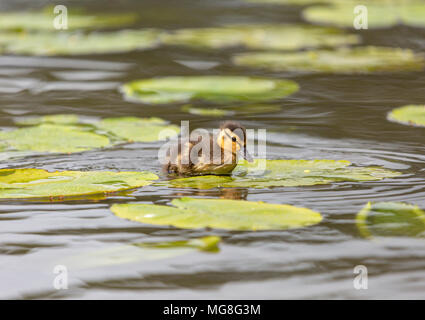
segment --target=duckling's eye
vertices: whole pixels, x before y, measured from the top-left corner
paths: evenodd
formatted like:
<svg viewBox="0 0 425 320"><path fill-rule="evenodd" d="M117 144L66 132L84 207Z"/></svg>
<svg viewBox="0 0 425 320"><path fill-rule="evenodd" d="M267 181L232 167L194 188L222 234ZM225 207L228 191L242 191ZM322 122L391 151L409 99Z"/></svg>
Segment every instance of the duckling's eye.
<svg viewBox="0 0 425 320"><path fill-rule="evenodd" d="M232 141L235 142L237 141L236 137L232 137Z"/></svg>

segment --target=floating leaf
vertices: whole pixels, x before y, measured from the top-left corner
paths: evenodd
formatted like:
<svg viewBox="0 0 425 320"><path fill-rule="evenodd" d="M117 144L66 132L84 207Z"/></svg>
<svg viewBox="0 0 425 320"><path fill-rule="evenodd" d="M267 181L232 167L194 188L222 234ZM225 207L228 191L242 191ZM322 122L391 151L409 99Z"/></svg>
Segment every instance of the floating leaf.
<svg viewBox="0 0 425 320"><path fill-rule="evenodd" d="M287 96L297 91L299 87L295 82L288 80L279 80L260 78L254 78L238 76L188 76L186 77L169 77L139 80L128 83L123 86L122 90L127 98L134 101L150 104L160 104L178 102L185 102L200 99L220 103L225 103L235 101L263 101L279 99Z"/></svg>
<svg viewBox="0 0 425 320"><path fill-rule="evenodd" d="M168 33L163 34L162 41L167 44L216 49L241 46L251 49L293 50L305 48L328 47L355 44L359 43L359 36L347 33L338 29L319 27L304 25L231 25L218 28L183 29Z"/></svg>
<svg viewBox="0 0 425 320"><path fill-rule="evenodd" d="M241 115L246 114L269 113L276 112L281 110L281 106L274 104L242 104L244 105L227 106L223 109L213 108L204 108L194 107L191 105L186 105L182 106L182 111L190 113L196 115L216 117L220 117L234 115L236 114Z"/></svg>
<svg viewBox="0 0 425 320"><path fill-rule="evenodd" d="M4 131L0 132L0 139L1 143L6 144L13 150L22 151L30 151L60 153L68 153L85 151L97 148L107 147L111 141L105 136L97 134L92 132L88 132L78 126L70 125L44 124L37 126L17 129L10 131Z"/></svg>
<svg viewBox="0 0 425 320"><path fill-rule="evenodd" d="M369 202L358 214L356 218L357 225L362 236L369 238L373 236L391 236L395 237L400 236L407 236L414 237L418 236L423 237L425 236L425 212L418 207L410 204L394 202L385 202L371 203Z"/></svg>
<svg viewBox="0 0 425 320"><path fill-rule="evenodd" d="M107 131L122 139L138 142L150 142L163 140L167 137L172 137L178 135L180 128L174 125L168 125L165 120L158 118L148 118L126 117L120 117L118 118L106 118L93 124L99 128Z"/></svg>
<svg viewBox="0 0 425 320"><path fill-rule="evenodd" d="M43 11L23 12L4 12L0 13L0 30L26 30L49 31L55 31L54 26L54 19L60 15L54 13L53 8L49 8ZM69 30L76 29L101 28L120 27L133 24L137 19L138 15L133 13L115 14L85 14L80 10L78 11L68 12L67 27Z"/></svg>
<svg viewBox="0 0 425 320"><path fill-rule="evenodd" d="M350 181L354 182L379 180L398 176L401 173L375 167L352 167L350 161L340 160L272 160L256 159L252 164L241 160L231 176L215 176L211 175L176 179L166 182L172 187L185 188L208 189L219 187L225 188L232 187L255 188L284 187L311 186L311 185L328 184L334 182L345 182Z"/></svg>
<svg viewBox="0 0 425 320"><path fill-rule="evenodd" d="M425 64L424 57L408 49L402 49L370 46L368 47L343 48L332 51L328 50L308 51L292 53L245 53L234 56L233 61L237 65L250 67L263 68L275 71L293 71L316 72L339 73L359 73L382 72L411 71L418 71L423 69Z"/></svg>
<svg viewBox="0 0 425 320"><path fill-rule="evenodd" d="M392 110L388 115L389 120L397 122L408 125L421 126L425 126L425 105L408 105Z"/></svg>
<svg viewBox="0 0 425 320"><path fill-rule="evenodd" d="M15 123L22 125L38 125L42 123L47 123L64 125L73 124L77 124L80 122L80 118L76 115L70 114L57 114L53 115L49 115L38 117L29 117L19 118L15 119Z"/></svg>
<svg viewBox="0 0 425 320"><path fill-rule="evenodd" d="M367 16L368 28L375 28L390 27L400 23L407 25L419 27L425 27L425 4L415 1L401 1L393 3L374 1L374 3L367 3ZM303 16L307 21L315 23L331 24L340 27L353 27L353 23L355 19L360 13L355 14L354 9L359 2L342 1L331 6L317 6L306 8L303 12Z"/></svg>
<svg viewBox="0 0 425 320"><path fill-rule="evenodd" d="M269 204L261 202L254 202L235 200L182 198L180 199L175 199L171 202L174 207L148 204L114 204L111 208L112 212L119 217L139 222L156 225L171 225L180 228L194 229L195 228L212 228L232 230L282 230L303 227L313 225L319 223L322 219L320 213L304 208L295 207L290 205Z"/></svg>
<svg viewBox="0 0 425 320"><path fill-rule="evenodd" d="M0 169L0 198L4 199L9 198L36 198L51 197L74 196L95 194L107 192L114 192L136 188L148 185L159 178L155 174L148 172L119 172L97 171L89 171L85 172L79 171L63 171L49 172L45 170L28 168L30 169Z"/></svg>
<svg viewBox="0 0 425 320"><path fill-rule="evenodd" d="M182 111L188 112L188 113L196 115L219 117L226 116L234 114L232 111L214 108L201 108L193 107L190 105L186 105L182 107Z"/></svg>
<svg viewBox="0 0 425 320"><path fill-rule="evenodd" d="M159 43L158 38L158 31L148 29L143 30L125 30L113 32L95 32L86 34L74 32L74 33L65 32L55 33L26 33L17 35L12 38L4 36L0 34L0 42L4 47L4 51L8 53L30 55L77 55L92 54L115 53L126 52L134 50L148 49L156 47Z"/></svg>

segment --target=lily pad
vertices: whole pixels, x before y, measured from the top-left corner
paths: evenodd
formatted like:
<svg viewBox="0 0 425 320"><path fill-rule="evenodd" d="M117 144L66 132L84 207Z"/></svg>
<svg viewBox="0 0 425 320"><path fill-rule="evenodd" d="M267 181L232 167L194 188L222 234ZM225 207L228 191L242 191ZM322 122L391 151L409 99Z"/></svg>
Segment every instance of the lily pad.
<svg viewBox="0 0 425 320"><path fill-rule="evenodd" d="M158 176L149 172L120 172L98 171L89 171L85 172L79 171L63 171L49 172L45 170L28 168L29 169L0 169L0 199L58 197L88 195L108 192L114 192L136 188L152 184L154 180L158 180Z"/></svg>
<svg viewBox="0 0 425 320"><path fill-rule="evenodd" d="M383 237L388 236L398 237L396 236L425 237L425 212L415 205L397 202L386 202L370 203L370 202L357 214L356 221L357 225L362 236L369 238L375 236Z"/></svg>
<svg viewBox="0 0 425 320"><path fill-rule="evenodd" d="M232 176L215 176L211 175L185 178L180 178L168 181L167 184L172 187L185 188L208 189L220 187L227 188L231 187L254 188L287 187L292 187L318 185L336 182L349 182L372 181L381 180L385 178L392 178L400 175L401 173L376 167L353 167L349 161L341 160L272 160L256 159L252 164L241 160L233 172Z"/></svg>
<svg viewBox="0 0 425 320"><path fill-rule="evenodd" d="M342 73L348 74L357 73L388 72L415 71L419 71L423 69L425 65L424 57L408 49L404 49L381 47L370 47L342 48L330 51L326 50L308 51L292 53L276 53L270 52L248 53L238 54L233 58L233 62L237 65L258 68L262 68L274 71L292 71L309 72Z"/></svg>
<svg viewBox="0 0 425 320"><path fill-rule="evenodd" d="M91 132L86 131L78 126L51 124L42 124L38 126L17 129L10 131L4 131L0 132L0 142L7 145L10 149L18 151L28 151L60 153L67 153L80 152L98 148L102 148L107 146L111 143L108 137Z"/></svg>
<svg viewBox="0 0 425 320"><path fill-rule="evenodd" d="M304 208L295 207L290 205L269 204L261 202L253 202L237 200L211 199L197 199L184 197L186 198L175 199L170 203L175 207L147 204L115 204L111 207L111 211L119 217L143 223L155 225L170 225L179 228L191 229L200 228L211 228L233 230L281 230L304 227L319 223L322 219L320 213Z"/></svg>
<svg viewBox="0 0 425 320"><path fill-rule="evenodd" d="M50 33L46 32L40 33L26 33L18 34L12 37L0 35L0 43L3 47L4 52L15 54L32 55L42 55L46 56L57 55L76 55L93 54L116 53L126 52L135 50L150 49L159 45L158 31L150 29L142 30L125 30L113 32L96 32L88 33L68 32Z"/></svg>
<svg viewBox="0 0 425 320"><path fill-rule="evenodd" d="M122 86L122 90L125 96L132 101L149 104L182 103L192 100L204 100L219 103L224 103L242 101L265 101L283 98L299 90L297 83L289 80L278 80L263 78L254 78L238 76L188 76L186 77L168 77L138 80L126 84Z"/></svg>
<svg viewBox="0 0 425 320"><path fill-rule="evenodd" d="M120 118L106 118L94 124L97 127L107 131L122 139L129 141L140 142L149 142L158 141L165 138L165 136L170 137L177 136L181 129L175 125L167 125L167 121L159 118L118 117ZM162 139L160 133L164 133L163 138Z"/></svg>
<svg viewBox="0 0 425 320"><path fill-rule="evenodd" d="M416 126L420 126L425 127L425 105L408 105L392 110L388 115L388 119L392 121L398 122L403 124Z"/></svg>
<svg viewBox="0 0 425 320"><path fill-rule="evenodd" d="M16 30L55 31L53 24L55 17L59 15L54 13L52 6L42 11L16 12L4 12L0 13L0 30ZM128 26L136 22L138 15L134 13L112 14L99 14L85 13L80 10L68 11L68 29L85 29L104 28Z"/></svg>
<svg viewBox="0 0 425 320"><path fill-rule="evenodd" d="M191 114L198 115L206 116L219 117L225 116L232 115L235 113L233 112L228 110L213 108L202 108L194 107L190 105L185 105L183 106L182 106L181 110L187 112Z"/></svg>
<svg viewBox="0 0 425 320"><path fill-rule="evenodd" d="M234 105L226 106L220 109L216 108L206 108L194 107L191 105L186 105L182 106L181 110L188 113L201 116L220 117L236 115L240 115L263 114L277 112L281 110L281 106L274 104L243 104L241 105Z"/></svg>
<svg viewBox="0 0 425 320"><path fill-rule="evenodd" d="M368 28L378 28L389 27L400 24L418 27L425 27L425 4L418 1L405 1L393 2L375 1L371 3L367 2ZM331 6L317 6L306 8L303 12L303 16L308 22L316 23L329 24L340 27L353 27L353 23L356 16L353 9L360 4L356 1L342 1Z"/></svg>
<svg viewBox="0 0 425 320"><path fill-rule="evenodd" d="M59 114L37 117L27 117L15 119L15 122L22 125L32 125L34 126L7 131L0 131L0 151L27 151L57 153L67 153L80 152L98 148L109 147L117 143L134 142L150 142L157 141L178 135L180 128L174 125L169 125L167 121L156 117L147 118L129 117L107 118L101 120L93 119L84 119L77 115L69 114Z"/></svg>
<svg viewBox="0 0 425 320"><path fill-rule="evenodd" d="M22 125L38 125L43 123L60 124L60 125L77 124L80 122L80 118L76 115L72 114L56 114L54 115L49 115L38 117L31 117L17 118L15 119L15 123Z"/></svg>
<svg viewBox="0 0 425 320"><path fill-rule="evenodd" d="M175 45L184 45L193 47L208 48L216 49L242 46L250 49L293 50L305 48L330 47L355 44L360 43L360 37L357 35L349 34L338 29L319 27L304 25L230 25L216 28L183 29L164 34L161 38L163 43Z"/></svg>

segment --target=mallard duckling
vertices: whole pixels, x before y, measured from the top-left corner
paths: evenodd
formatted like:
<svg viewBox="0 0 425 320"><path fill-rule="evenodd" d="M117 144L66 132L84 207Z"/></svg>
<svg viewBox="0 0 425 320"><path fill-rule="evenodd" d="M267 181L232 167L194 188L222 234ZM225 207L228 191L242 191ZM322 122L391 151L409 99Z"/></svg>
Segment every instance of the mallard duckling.
<svg viewBox="0 0 425 320"><path fill-rule="evenodd" d="M180 141L169 148L166 155L166 160L163 169L168 174L175 174L188 176L195 175L229 175L233 171L237 164L238 152L245 159L252 162L252 158L246 148L246 128L237 122L231 121L227 121L221 124L218 134L214 134L207 133L199 135L197 140L189 139L189 141Z"/></svg>

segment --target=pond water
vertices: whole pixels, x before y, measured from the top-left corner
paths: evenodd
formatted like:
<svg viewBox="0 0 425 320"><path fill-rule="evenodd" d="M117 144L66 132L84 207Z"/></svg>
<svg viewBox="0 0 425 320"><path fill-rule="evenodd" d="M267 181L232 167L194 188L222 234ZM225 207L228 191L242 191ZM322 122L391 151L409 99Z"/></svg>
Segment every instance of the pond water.
<svg viewBox="0 0 425 320"><path fill-rule="evenodd" d="M180 105L149 106L125 101L118 89L119 84L136 79L172 75L245 75L292 79L300 84L300 91L280 101L281 112L237 115L237 119L248 128L267 128L267 159L345 159L362 166L380 166L402 172L400 177L370 182L344 182L318 186L264 189L224 189L196 190L149 186L101 199L57 201L0 201L0 298L72 298L167 299L202 298L219 299L241 298L264 299L301 298L425 298L425 245L422 238L391 238L368 240L361 237L355 223L356 213L369 201L405 201L425 208L425 129L401 125L386 120L386 113L398 106L424 103L425 71L362 75L334 75L260 71L231 65L230 56L238 49L216 50L193 50L176 46L122 54L67 57L46 57L0 56L0 127L14 127L15 117L66 113L100 117L129 116L159 116L179 126L181 120L190 120L191 128L216 128L222 119L188 114L180 110ZM131 202L165 204L180 196L241 199L306 207L322 213L324 220L316 226L286 231L235 232L219 230L188 230L139 224L116 217L109 209L112 204ZM140 13L139 27L171 28L217 26L225 23L300 22L301 7L255 5L226 0L218 1L172 0L104 2L94 1L64 1L70 7L84 4L92 10L112 11L132 11ZM157 152L162 143L123 144L110 149L73 154L50 155L2 160L1 168L35 167L50 170L113 170L128 171L147 170L160 174ZM104 263L95 254L139 242L182 240L216 234L222 238L219 252L192 251L185 255L158 259L134 259ZM410 48L418 52L425 51L425 29L398 26L386 29L358 31L365 44ZM2 1L0 10L21 10L44 7L49 1ZM67 264L69 279L68 290L55 290L53 268L60 264ZM355 265L367 265L369 277L368 290L355 290L353 286ZM80 266L73 257L82 255L93 267Z"/></svg>

